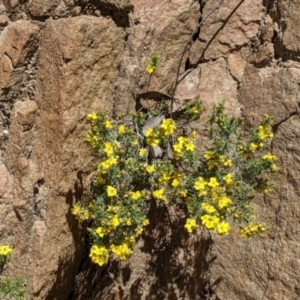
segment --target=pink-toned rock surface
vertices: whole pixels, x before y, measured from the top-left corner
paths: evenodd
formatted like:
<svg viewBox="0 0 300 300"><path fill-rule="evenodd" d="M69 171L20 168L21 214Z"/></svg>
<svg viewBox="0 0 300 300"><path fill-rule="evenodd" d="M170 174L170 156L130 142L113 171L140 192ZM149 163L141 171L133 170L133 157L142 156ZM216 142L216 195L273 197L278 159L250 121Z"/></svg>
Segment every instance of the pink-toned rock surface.
<svg viewBox="0 0 300 300"><path fill-rule="evenodd" d="M300 21L298 17L298 13L300 8L299 2L293 2L289 3L283 0L278 3L278 7L276 9L276 13L282 17L279 24L284 30L282 33L282 42L284 47L289 51L294 51L298 52L300 48L300 43L299 41L300 37L298 29L300 25Z"/></svg>
<svg viewBox="0 0 300 300"><path fill-rule="evenodd" d="M141 1L131 1L134 6L134 10L130 17L131 26L127 30L129 34L128 39L123 54L123 59L117 83L115 102L115 110L117 114L124 112L124 108L128 111L132 111L135 106L135 101L132 93L140 93L149 90L157 90L161 92L168 93L175 78L177 67L184 43L187 41L199 18L199 6L194 0L182 1L160 1L154 0L149 2ZM159 70L152 76L150 81L149 75L145 73L145 67L153 54L159 54L161 57Z"/></svg>
<svg viewBox="0 0 300 300"><path fill-rule="evenodd" d="M60 0L50 0L52 1L46 0L29 0L27 6L28 10L32 16L36 17L45 16L49 16L51 11L52 10L59 4Z"/></svg>
<svg viewBox="0 0 300 300"><path fill-rule="evenodd" d="M70 207L75 200L83 197L83 192L88 186L86 179L82 177L83 169L89 158L89 152L85 142L86 128L85 117L88 112L104 110L111 111L113 104L112 98L124 37L124 31L108 19L91 16L80 16L72 19L48 20L39 36L39 26L27 21L20 21L8 26L1 36L5 43L1 45L2 60L9 56L12 60L10 77L6 77L5 88L9 87L12 79L28 84L25 77L15 70L21 69L33 53L32 36L40 37L37 71L31 70L35 75L35 91L33 99L26 98L25 94L17 95L15 103L2 92L2 104L10 103L11 107L9 118L2 118L2 130L8 130L8 135L2 136L1 153L1 217L2 234L1 241L9 242L14 248L14 255L9 266L8 272L26 276L29 299L66 299L71 290L84 244L80 228L70 213ZM2 108L2 114L9 108L5 104ZM6 32L12 33L9 40Z"/></svg>
<svg viewBox="0 0 300 300"><path fill-rule="evenodd" d="M280 159L281 168L277 181L277 187L274 193L257 200L255 204L256 210L260 220L270 225L270 232L265 236L254 240L244 241L232 235L224 239L218 238L217 242L219 253L216 253L218 258L212 266L212 280L222 278L223 282L217 289L218 296L223 299L296 299L300 296L298 290L299 284L298 271L300 267L299 260L297 259L300 240L299 236L300 230L298 223L299 213L296 200L298 192L296 181L299 175L299 157L297 143L299 136L299 119L298 115L299 101L295 98L294 93L299 83L299 63L295 62L291 65L282 64L280 67L276 66L258 70L248 65L244 77L244 82L241 86L239 96L245 112L246 118L249 124L256 123L265 112L275 116L274 138L272 150ZM229 252L229 245L235 245L234 251Z"/></svg>
<svg viewBox="0 0 300 300"><path fill-rule="evenodd" d="M0 15L0 26L4 26L3 27L7 25L9 21L9 17L8 16L3 14L4 15Z"/></svg>
<svg viewBox="0 0 300 300"><path fill-rule="evenodd" d="M270 231L260 238L244 241L231 234L225 237L214 237L214 246L206 233L200 230L195 237L189 237L183 229L183 220L176 221L176 211L170 211L172 225L165 210L151 208L153 222L129 261L120 263L113 261L108 267L100 268L90 265L84 240L86 227L80 227L70 213L70 207L76 201L87 197L90 181L89 151L84 141L87 128L84 117L88 112L104 110L117 115L134 111L136 95L151 90L169 94L172 90L181 53L188 39L201 18L220 1L168 0L73 0L32 0L26 1L6 0L0 3L0 241L14 246L14 255L4 275L25 275L29 299L65 300L108 299L233 299L295 300L300 298L299 259L300 232L299 221L300 212L298 203L300 170L299 161L299 80L300 76L299 51L299 3L282 1L238 0L226 1L204 24L185 54L180 69L180 81L176 91L176 99L181 100L199 96L209 111L214 103L224 100L228 112L245 117L247 126L256 124L266 112L275 117L273 151L279 158L280 171L275 192L255 201L258 219L270 225ZM145 66L153 54L161 55L159 69L150 77L145 72Z"/></svg>
<svg viewBox="0 0 300 300"><path fill-rule="evenodd" d="M10 12L20 4L19 0L3 0L3 3L5 7L6 7L9 12Z"/></svg>

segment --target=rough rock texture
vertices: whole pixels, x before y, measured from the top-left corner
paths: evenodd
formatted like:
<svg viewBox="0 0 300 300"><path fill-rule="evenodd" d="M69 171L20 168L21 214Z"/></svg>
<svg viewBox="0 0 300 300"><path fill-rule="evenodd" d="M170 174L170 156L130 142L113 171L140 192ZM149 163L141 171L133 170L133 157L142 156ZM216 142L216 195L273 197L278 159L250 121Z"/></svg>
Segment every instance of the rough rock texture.
<svg viewBox="0 0 300 300"><path fill-rule="evenodd" d="M84 121L86 114L92 110L104 110L111 111L113 104L112 100L118 65L123 47L124 31L116 26L112 20L90 16L80 16L70 19L48 20L43 24L37 25L29 21L19 21L11 23L2 31L0 49L2 66L0 103L1 107L1 185L1 242L7 242L14 246L14 254L8 272L25 275L30 299L57 299L66 299L71 290L84 244L82 232L70 213L70 204L82 197L84 188L88 186L83 175L85 166L89 159L89 151L84 141L87 128Z"/></svg>
<svg viewBox="0 0 300 300"><path fill-rule="evenodd" d="M224 100L229 113L244 116L248 125L256 124L265 113L275 116L273 151L280 159L281 170L276 179L278 183L275 193L256 200L255 206L259 219L271 225L268 234L254 240L244 241L231 234L225 237L213 237L214 243L206 233L200 230L195 237L190 237L182 230L183 220L174 218L183 212L151 208L152 224L138 245L132 258L126 263L111 262L108 267L98 268L90 265L84 241L85 229L75 221L70 212L71 203L86 196L90 181L89 151L83 140L87 129L84 119L87 112L105 110L117 115L134 111L136 95L150 90L169 94L172 90L182 49L201 18L220 1L172 0L5 0L0 3L0 242L14 246L14 254L6 274L24 274L30 299L84 300L89 299L242 299L280 299L295 300L300 298L299 260L300 220L298 179L300 175L300 155L298 142L300 137L299 102L300 69L299 28L300 3L280 0L225 0L221 8L212 15L195 35L180 67L180 80L175 96L178 101L199 95L208 110L216 102ZM160 68L151 78L143 71L152 54L161 54Z"/></svg>

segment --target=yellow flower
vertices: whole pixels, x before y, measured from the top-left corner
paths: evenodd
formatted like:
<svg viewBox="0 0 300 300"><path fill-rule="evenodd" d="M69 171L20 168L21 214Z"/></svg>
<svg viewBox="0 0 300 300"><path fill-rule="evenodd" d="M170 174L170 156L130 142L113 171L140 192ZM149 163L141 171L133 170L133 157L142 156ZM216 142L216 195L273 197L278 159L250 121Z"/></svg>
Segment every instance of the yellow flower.
<svg viewBox="0 0 300 300"><path fill-rule="evenodd" d="M222 191L217 189L217 188L211 191L211 197L214 201L218 202L220 199L220 194Z"/></svg>
<svg viewBox="0 0 300 300"><path fill-rule="evenodd" d="M146 167L146 171L150 174L154 172L155 172L155 166L153 165L147 165Z"/></svg>
<svg viewBox="0 0 300 300"><path fill-rule="evenodd" d="M118 160L118 156L112 156L110 157L104 161L99 164L97 170L100 173L107 173L105 172L113 166L117 164Z"/></svg>
<svg viewBox="0 0 300 300"><path fill-rule="evenodd" d="M77 215L80 213L81 209L81 208L78 204L74 204L71 210L72 214L76 216Z"/></svg>
<svg viewBox="0 0 300 300"><path fill-rule="evenodd" d="M265 129L261 124L258 128L258 136L261 140L265 140L268 136L268 134L267 134Z"/></svg>
<svg viewBox="0 0 300 300"><path fill-rule="evenodd" d="M147 148L143 148L139 150L139 156L141 157L145 157L147 155L148 151L148 149Z"/></svg>
<svg viewBox="0 0 300 300"><path fill-rule="evenodd" d="M120 125L118 129L119 134L121 134L125 132L126 131L126 127L124 125Z"/></svg>
<svg viewBox="0 0 300 300"><path fill-rule="evenodd" d="M213 188L219 186L219 184L216 178L215 177L211 177L210 180L207 185Z"/></svg>
<svg viewBox="0 0 300 300"><path fill-rule="evenodd" d="M151 75L154 71L155 73L156 68L157 67L152 64L148 64L146 70L147 73Z"/></svg>
<svg viewBox="0 0 300 300"><path fill-rule="evenodd" d="M145 133L146 138L147 137L151 136L153 132L153 128L148 128Z"/></svg>
<svg viewBox="0 0 300 300"><path fill-rule="evenodd" d="M177 193L177 195L183 198L186 198L187 196L188 191L185 189L183 190L179 190Z"/></svg>
<svg viewBox="0 0 300 300"><path fill-rule="evenodd" d="M137 146L138 144L138 139L133 139L131 143L132 146Z"/></svg>
<svg viewBox="0 0 300 300"><path fill-rule="evenodd" d="M161 134L164 136L168 136L173 134L176 129L176 124L174 120L172 119L164 119L162 122L161 126L159 127L163 130L161 130Z"/></svg>
<svg viewBox="0 0 300 300"><path fill-rule="evenodd" d="M116 163L117 165L118 159L120 157L116 156L113 156L115 157L110 157L107 161L110 165L111 166L115 165Z"/></svg>
<svg viewBox="0 0 300 300"><path fill-rule="evenodd" d="M107 193L108 197L112 197L117 196L117 191L114 187L110 186L107 186Z"/></svg>
<svg viewBox="0 0 300 300"><path fill-rule="evenodd" d="M269 153L267 154L262 157L263 159L264 160L272 162L277 160L277 157L276 156L271 154L272 153Z"/></svg>
<svg viewBox="0 0 300 300"><path fill-rule="evenodd" d="M183 149L183 145L179 143L175 144L173 146L174 151L178 153L179 155L181 153Z"/></svg>
<svg viewBox="0 0 300 300"><path fill-rule="evenodd" d="M157 138L157 134L153 131L153 128L148 128L145 133L147 144L152 146L154 147L158 146L158 145L160 141L158 137Z"/></svg>
<svg viewBox="0 0 300 300"><path fill-rule="evenodd" d="M266 125L262 125L258 126L258 135L259 139L263 141L264 140L268 138L273 138L274 136L274 135L271 131L271 130L270 126Z"/></svg>
<svg viewBox="0 0 300 300"><path fill-rule="evenodd" d="M219 161L223 164L225 161L225 156L223 155L219 155L219 158L218 156Z"/></svg>
<svg viewBox="0 0 300 300"><path fill-rule="evenodd" d="M281 169L275 164L272 164L271 167L271 171L276 172Z"/></svg>
<svg viewBox="0 0 300 300"><path fill-rule="evenodd" d="M149 220L148 219L144 219L143 222L143 226L146 226L150 224Z"/></svg>
<svg viewBox="0 0 300 300"><path fill-rule="evenodd" d="M111 121L107 120L107 122L106 120L104 124L105 128L110 129L113 127Z"/></svg>
<svg viewBox="0 0 300 300"><path fill-rule="evenodd" d="M129 245L130 246L132 246L135 242L135 237L133 236L129 236L124 239L125 243Z"/></svg>
<svg viewBox="0 0 300 300"><path fill-rule="evenodd" d="M218 204L221 209L224 208L225 208L231 204L232 202L232 201L229 197L223 196L224 197L220 197L222 198L220 199Z"/></svg>
<svg viewBox="0 0 300 300"><path fill-rule="evenodd" d="M199 112L199 111L195 105L194 107L193 107L188 111L192 114L198 114Z"/></svg>
<svg viewBox="0 0 300 300"><path fill-rule="evenodd" d="M159 177L159 182L164 183L168 183L171 177L171 175L169 173L165 172Z"/></svg>
<svg viewBox="0 0 300 300"><path fill-rule="evenodd" d="M105 143L104 144L104 152L108 155L112 155L114 154L114 150L111 143L107 142Z"/></svg>
<svg viewBox="0 0 300 300"><path fill-rule="evenodd" d="M258 145L254 143L250 143L249 149L251 152L255 152L258 147Z"/></svg>
<svg viewBox="0 0 300 300"><path fill-rule="evenodd" d="M175 180L174 178L171 184L173 187L177 187L181 184L180 181L180 179L179 181L176 177Z"/></svg>
<svg viewBox="0 0 300 300"><path fill-rule="evenodd" d="M161 189L154 191L153 194L154 198L161 200L166 200L166 198L164 194L164 188L161 188Z"/></svg>
<svg viewBox="0 0 300 300"><path fill-rule="evenodd" d="M229 230L230 230L230 226L229 223L228 223L224 221L223 221L219 223L216 228L218 234L220 235L224 235L228 234Z"/></svg>
<svg viewBox="0 0 300 300"><path fill-rule="evenodd" d="M155 147L159 145L160 141L155 135L152 135L146 138L147 144L153 147Z"/></svg>
<svg viewBox="0 0 300 300"><path fill-rule="evenodd" d="M212 151L205 151L204 156L204 158L208 160L212 158L213 156L214 158L214 152Z"/></svg>
<svg viewBox="0 0 300 300"><path fill-rule="evenodd" d="M197 177L199 178L195 181L194 186L195 190L201 190L205 189L205 187L207 184L207 182L201 177Z"/></svg>
<svg viewBox="0 0 300 300"><path fill-rule="evenodd" d="M103 246L92 245L89 256L94 263L99 265L100 266L101 266L107 263L109 258L109 253L107 249Z"/></svg>
<svg viewBox="0 0 300 300"><path fill-rule="evenodd" d="M90 218L90 214L88 210L84 208L79 206L78 204L74 204L72 209L71 210L72 214L80 221L84 221L89 219Z"/></svg>
<svg viewBox="0 0 300 300"><path fill-rule="evenodd" d="M144 228L140 227L135 230L136 232L136 237L138 237L143 233L143 229Z"/></svg>
<svg viewBox="0 0 300 300"><path fill-rule="evenodd" d="M97 120L98 118L97 114L94 112L91 113L87 115L87 119L88 121L92 121L92 122Z"/></svg>
<svg viewBox="0 0 300 300"><path fill-rule="evenodd" d="M186 143L187 142L187 138L183 136L179 136L177 142L178 140L178 143L182 145Z"/></svg>
<svg viewBox="0 0 300 300"><path fill-rule="evenodd" d="M205 190L200 190L198 194L200 197L203 196L207 195L207 191Z"/></svg>
<svg viewBox="0 0 300 300"><path fill-rule="evenodd" d="M139 191L135 191L137 192L132 192L131 195L131 199L133 200L137 200L141 198L142 197L142 193Z"/></svg>
<svg viewBox="0 0 300 300"><path fill-rule="evenodd" d="M196 148L195 144L194 143L190 141L190 142L185 144L185 147L187 151L189 151L193 152Z"/></svg>
<svg viewBox="0 0 300 300"><path fill-rule="evenodd" d="M86 141L93 147L97 146L97 144L99 141L100 140L98 136L94 135L91 131L89 131L86 138Z"/></svg>
<svg viewBox="0 0 300 300"><path fill-rule="evenodd" d="M229 172L227 175L223 177L223 179L226 183L227 185L231 185L233 182L233 177Z"/></svg>
<svg viewBox="0 0 300 300"><path fill-rule="evenodd" d="M104 236L106 233L104 229L102 228L104 227L98 227L96 230L96 232L101 238L104 237Z"/></svg>
<svg viewBox="0 0 300 300"><path fill-rule="evenodd" d="M201 220L203 225L208 229L212 229L216 227L219 222L219 217L215 216L213 216L205 214L206 215L201 216Z"/></svg>
<svg viewBox="0 0 300 300"><path fill-rule="evenodd" d="M240 212L238 212L234 214L234 218L236 219L240 219L242 215Z"/></svg>
<svg viewBox="0 0 300 300"><path fill-rule="evenodd" d="M263 233L264 232L268 229L263 225L261 224L258 224L258 231Z"/></svg>
<svg viewBox="0 0 300 300"><path fill-rule="evenodd" d="M267 229L264 225L260 224L256 224L251 222L248 226L242 227L240 229L238 233L244 238L249 238L247 237L255 236L266 231Z"/></svg>
<svg viewBox="0 0 300 300"><path fill-rule="evenodd" d="M7 245L2 245L4 246L0 246L0 256L8 256L10 253L11 255L12 249L11 247Z"/></svg>
<svg viewBox="0 0 300 300"><path fill-rule="evenodd" d="M193 130L190 136L193 138L196 138L198 136L198 132L195 130Z"/></svg>
<svg viewBox="0 0 300 300"><path fill-rule="evenodd" d="M232 166L232 162L229 158L228 160L227 160L222 164L226 167L231 167Z"/></svg>
<svg viewBox="0 0 300 300"><path fill-rule="evenodd" d="M115 228L117 228L120 223L118 216L114 216L111 221L112 226Z"/></svg>
<svg viewBox="0 0 300 300"><path fill-rule="evenodd" d="M119 211L120 207L118 206L116 206L108 205L108 207L106 211L108 212L117 213Z"/></svg>
<svg viewBox="0 0 300 300"><path fill-rule="evenodd" d="M106 162L108 163L110 167L115 166L113 165L117 164L119 157L117 156L110 156L112 157L108 158Z"/></svg>
<svg viewBox="0 0 300 300"><path fill-rule="evenodd" d="M215 207L207 203L202 203L201 205L203 209L204 209L206 213L211 214L215 213L216 211Z"/></svg>
<svg viewBox="0 0 300 300"><path fill-rule="evenodd" d="M188 232L188 233L192 233L194 229L196 229L198 226L195 219L191 218L187 218L186 223L184 227Z"/></svg>
<svg viewBox="0 0 300 300"><path fill-rule="evenodd" d="M129 219L125 219L125 223L127 226L131 226L132 224L131 220Z"/></svg>

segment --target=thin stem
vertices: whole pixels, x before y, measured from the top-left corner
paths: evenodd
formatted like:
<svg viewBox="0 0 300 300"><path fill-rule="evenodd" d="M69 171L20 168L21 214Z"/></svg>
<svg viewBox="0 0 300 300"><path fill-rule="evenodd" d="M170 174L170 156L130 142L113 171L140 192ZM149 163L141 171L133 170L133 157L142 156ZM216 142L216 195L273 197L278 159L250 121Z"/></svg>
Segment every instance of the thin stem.
<svg viewBox="0 0 300 300"><path fill-rule="evenodd" d="M216 7L215 7L205 15L203 19L199 22L195 29L189 38L188 42L187 42L181 55L180 58L177 70L175 82L171 95L172 99L171 100L171 117L172 115L173 108L174 96L179 82L178 77L179 79L180 66L181 66L184 55L193 39L193 37L200 29L203 24L208 18L211 15L223 5L224 0L220 0Z"/></svg>

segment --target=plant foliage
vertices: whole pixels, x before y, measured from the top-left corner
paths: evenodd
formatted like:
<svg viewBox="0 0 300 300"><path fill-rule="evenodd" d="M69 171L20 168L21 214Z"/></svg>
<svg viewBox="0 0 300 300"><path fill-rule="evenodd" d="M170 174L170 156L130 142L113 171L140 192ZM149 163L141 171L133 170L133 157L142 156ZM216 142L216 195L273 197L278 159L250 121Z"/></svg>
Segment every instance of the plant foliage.
<svg viewBox="0 0 300 300"><path fill-rule="evenodd" d="M216 104L207 123L205 135L209 141L209 146L201 152L196 143L202 139L195 128L204 109L201 102L196 98L191 104L185 106L175 118L166 112L167 102L162 100L154 109L146 113L138 112L131 116L130 120L111 120L106 113L92 113L86 116L91 128L86 137L93 154L98 160L94 166L96 173L93 183L93 196L88 203L83 202L74 204L71 212L81 221L89 220L91 224L89 228L93 243L90 252L90 256L93 262L101 266L108 262L110 254L114 254L121 260L125 260L132 254L134 245L149 223L147 216L150 201L156 201L168 206L180 204L185 206L187 212L185 228L191 235L197 227L204 226L208 230L219 235L225 235L234 230L245 239L266 231L265 225L255 222L254 214L250 204L256 194L270 192L274 185L269 179L270 174L277 171L276 157L267 150L273 135L271 128L273 119L267 115L259 125L249 131L244 130L242 119L228 116L225 112L224 103Z"/></svg>

